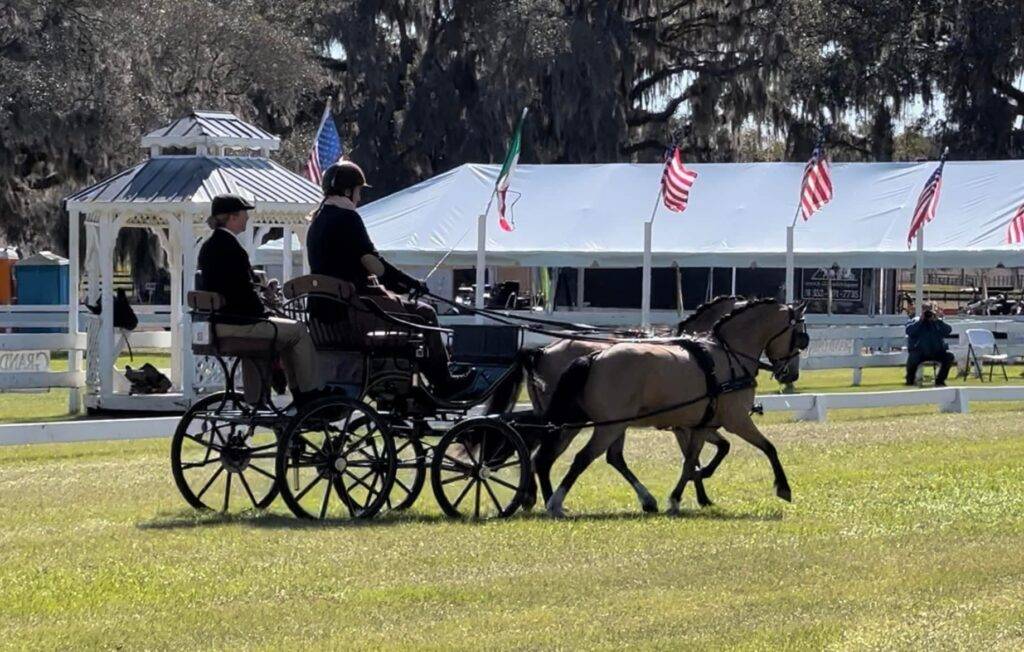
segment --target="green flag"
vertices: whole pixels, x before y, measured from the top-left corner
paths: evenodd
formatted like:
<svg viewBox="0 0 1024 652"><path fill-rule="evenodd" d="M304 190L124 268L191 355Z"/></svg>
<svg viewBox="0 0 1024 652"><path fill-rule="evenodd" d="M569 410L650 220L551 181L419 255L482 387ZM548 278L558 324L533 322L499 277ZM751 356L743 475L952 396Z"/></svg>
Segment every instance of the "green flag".
<svg viewBox="0 0 1024 652"><path fill-rule="evenodd" d="M509 232L514 231L514 221L506 213L508 206L506 199L506 195L509 188L511 177L517 164L520 154L522 129L528 109L524 108L516 128L497 180L495 189L498 199L499 225L504 231Z"/></svg>

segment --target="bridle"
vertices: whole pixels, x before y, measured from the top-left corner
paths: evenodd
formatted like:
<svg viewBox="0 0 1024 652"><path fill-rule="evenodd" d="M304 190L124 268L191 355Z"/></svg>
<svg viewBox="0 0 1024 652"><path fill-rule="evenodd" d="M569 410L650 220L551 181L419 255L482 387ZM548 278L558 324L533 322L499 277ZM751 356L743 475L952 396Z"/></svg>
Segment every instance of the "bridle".
<svg viewBox="0 0 1024 652"><path fill-rule="evenodd" d="M788 367L791 361L799 356L809 345L809 336L806 331L805 320L801 317L797 318L796 312L791 306L787 306L789 313L788 323L780 330L769 338L761 351L766 351L774 341L788 332L790 333L789 351L786 355L776 359L770 364L762 361L760 355L752 356L734 349L723 339L719 338L722 346L730 360L730 367L732 367L732 359L736 359L740 367L750 376L756 375L757 370L770 371L777 379ZM755 364L755 371L752 375L743 364L739 362L739 358L743 358Z"/></svg>

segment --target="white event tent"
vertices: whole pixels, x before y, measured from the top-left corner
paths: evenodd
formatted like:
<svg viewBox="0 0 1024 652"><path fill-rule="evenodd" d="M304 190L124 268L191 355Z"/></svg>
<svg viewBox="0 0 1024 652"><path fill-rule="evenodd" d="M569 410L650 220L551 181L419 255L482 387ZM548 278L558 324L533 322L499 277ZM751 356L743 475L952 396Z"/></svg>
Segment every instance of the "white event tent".
<svg viewBox="0 0 1024 652"><path fill-rule="evenodd" d="M924 228L923 254L908 246L907 233L916 201L936 162L894 163L833 163L832 170L835 197L807 222L799 220L794 231L794 264L799 267L897 268L926 267L1024 267L1022 248L1005 243L1006 226L1024 199L1024 161L947 162L937 217ZM498 229L493 207L486 226L486 264L496 266L639 267L644 264L644 223L651 219L663 170L660 164L520 165L515 172L509 197L517 229L509 234ZM800 163L690 164L698 174L686 212L679 214L659 206L652 231L649 266L785 267L787 263L786 229L793 222L804 165ZM487 205L501 166L466 164L360 208L376 247L396 265L432 266L451 250L446 266L475 266L478 254L478 217ZM280 259L281 240L261 246L262 257Z"/></svg>

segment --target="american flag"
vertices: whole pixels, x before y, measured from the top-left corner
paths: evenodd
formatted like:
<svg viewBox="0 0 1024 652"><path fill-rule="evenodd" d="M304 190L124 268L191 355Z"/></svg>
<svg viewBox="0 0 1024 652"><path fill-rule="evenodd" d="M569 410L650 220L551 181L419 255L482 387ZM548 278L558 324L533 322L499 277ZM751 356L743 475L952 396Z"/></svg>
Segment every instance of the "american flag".
<svg viewBox="0 0 1024 652"><path fill-rule="evenodd" d="M941 191L942 177L946 154L943 154L939 164L926 183L918 200L913 216L907 240L908 246L923 226L934 218L936 213Z"/></svg>
<svg viewBox="0 0 1024 652"><path fill-rule="evenodd" d="M806 221L833 198L833 188L830 173L830 165L824 150L823 143L820 139L805 168L801 189L801 216Z"/></svg>
<svg viewBox="0 0 1024 652"><path fill-rule="evenodd" d="M1007 229L1006 240L1007 244L1021 244L1024 240L1024 203L1017 210L1013 218L1010 222Z"/></svg>
<svg viewBox="0 0 1024 652"><path fill-rule="evenodd" d="M681 149L674 146L668 151L662 178L662 193L665 206L672 211L681 212L686 209L690 191L698 175L695 171L688 170L684 165L681 159Z"/></svg>
<svg viewBox="0 0 1024 652"><path fill-rule="evenodd" d="M315 184L320 185L322 179L323 171L338 161L342 157L343 149L339 135L330 110L330 101L326 106L303 174Z"/></svg>

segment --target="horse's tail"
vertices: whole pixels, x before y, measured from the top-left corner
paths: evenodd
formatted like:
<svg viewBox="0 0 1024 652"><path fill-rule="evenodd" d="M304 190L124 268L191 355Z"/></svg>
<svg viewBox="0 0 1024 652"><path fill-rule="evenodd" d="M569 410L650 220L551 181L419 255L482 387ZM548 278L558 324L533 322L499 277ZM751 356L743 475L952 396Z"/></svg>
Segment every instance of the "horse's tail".
<svg viewBox="0 0 1024 652"><path fill-rule="evenodd" d="M523 349L518 351L508 372L495 389L486 406L486 414L508 414L515 408L522 386L525 373L532 373L537 351L533 349Z"/></svg>
<svg viewBox="0 0 1024 652"><path fill-rule="evenodd" d="M586 421L588 416L579 403L581 396L589 377L594 357L594 353L576 359L561 376L553 393L546 416L546 420L555 425L561 425L575 421Z"/></svg>

